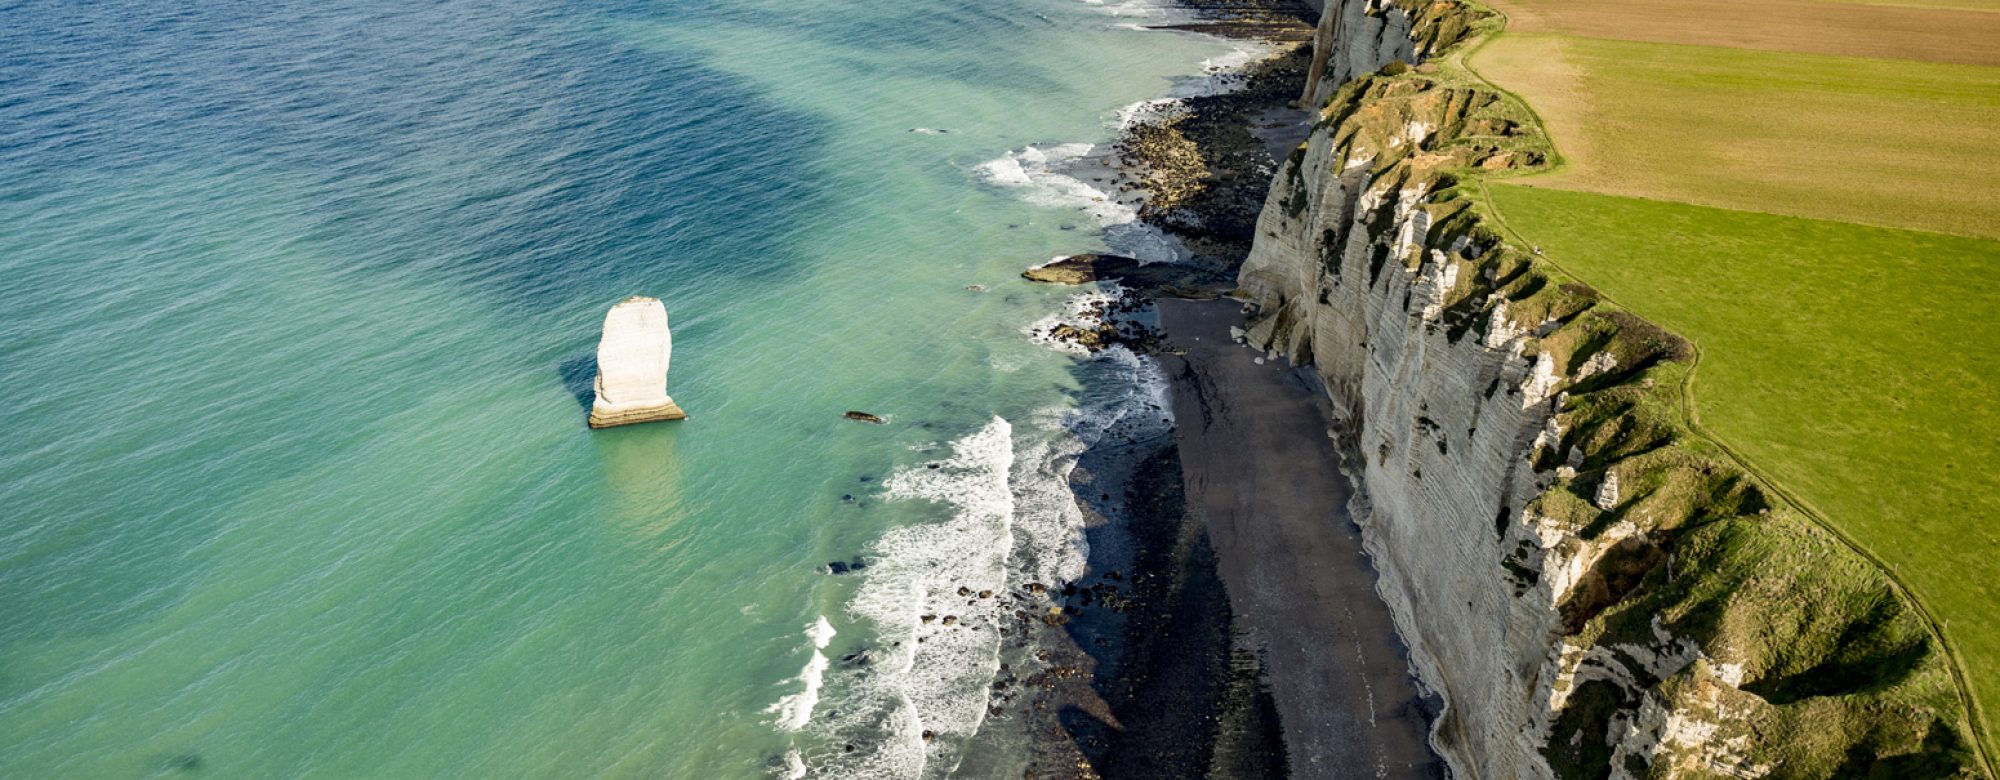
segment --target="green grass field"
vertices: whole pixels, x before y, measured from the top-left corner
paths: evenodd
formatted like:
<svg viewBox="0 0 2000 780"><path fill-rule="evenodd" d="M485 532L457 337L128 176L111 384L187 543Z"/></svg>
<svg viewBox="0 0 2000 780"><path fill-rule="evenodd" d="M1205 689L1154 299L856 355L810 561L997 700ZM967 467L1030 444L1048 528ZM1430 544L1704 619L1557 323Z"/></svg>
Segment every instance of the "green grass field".
<svg viewBox="0 0 2000 780"><path fill-rule="evenodd" d="M1540 186L1673 200L1730 208L2000 238L2000 106L2000 67L1831 56L1544 35L1509 34L1500 36L1471 58L1470 64L1502 87L1515 91L1537 109L1569 167L1534 180Z"/></svg>
<svg viewBox="0 0 2000 780"><path fill-rule="evenodd" d="M1507 226L1618 303L1697 342L1704 353L1693 389L1702 422L1711 432L1887 562L1946 625L1989 720L2000 713L2000 337L1992 329L2000 288L2000 241L1856 225L1495 182L1487 190Z"/></svg>

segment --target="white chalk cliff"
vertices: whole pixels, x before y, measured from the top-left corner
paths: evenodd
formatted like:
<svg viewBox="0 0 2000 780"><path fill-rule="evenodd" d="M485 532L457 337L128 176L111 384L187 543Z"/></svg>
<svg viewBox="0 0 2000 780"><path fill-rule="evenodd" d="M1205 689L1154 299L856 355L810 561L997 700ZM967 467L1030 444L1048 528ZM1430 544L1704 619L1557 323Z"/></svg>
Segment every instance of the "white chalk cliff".
<svg viewBox="0 0 2000 780"><path fill-rule="evenodd" d="M592 429L655 421L685 419L687 414L666 394L667 376L671 352L671 338L666 308L657 298L631 297L617 304L607 313L597 354L598 373L595 382L595 399L588 420Z"/></svg>

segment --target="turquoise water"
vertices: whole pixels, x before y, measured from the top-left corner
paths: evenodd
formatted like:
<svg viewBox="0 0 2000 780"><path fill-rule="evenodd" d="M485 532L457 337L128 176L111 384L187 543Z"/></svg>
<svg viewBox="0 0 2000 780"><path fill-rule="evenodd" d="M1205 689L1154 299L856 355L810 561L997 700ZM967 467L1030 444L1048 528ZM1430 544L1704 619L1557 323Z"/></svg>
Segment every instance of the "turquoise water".
<svg viewBox="0 0 2000 780"><path fill-rule="evenodd" d="M33 0L0 8L0 777L755 777L788 772L786 756L825 776L941 774L986 737L956 702L995 653L974 643L825 673L817 703L804 700L816 622L828 623L827 658L907 639L937 566L974 580L1046 576L1074 563L1074 520L1056 488L1074 434L1122 408L1118 379L1146 369L1124 358L1087 361L1029 341L1025 329L1063 307L1066 293L1020 282L1022 266L1106 242L1084 205L991 181L979 166L1035 143L1105 140L1115 108L1160 94L1230 48L1212 39L1130 29L1135 9L1079 2L462 2L69 3ZM666 300L677 346L670 389L692 420L591 433L582 425L596 332L606 306L632 293ZM861 556L876 563L860 575L828 576L822 565ZM887 415L887 427L843 421L847 408Z"/></svg>

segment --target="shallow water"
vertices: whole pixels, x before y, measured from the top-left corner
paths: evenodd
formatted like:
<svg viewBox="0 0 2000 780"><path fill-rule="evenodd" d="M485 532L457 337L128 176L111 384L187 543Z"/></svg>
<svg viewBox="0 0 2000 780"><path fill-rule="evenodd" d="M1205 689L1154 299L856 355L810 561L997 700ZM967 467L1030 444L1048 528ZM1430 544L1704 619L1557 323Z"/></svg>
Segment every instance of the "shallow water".
<svg viewBox="0 0 2000 780"><path fill-rule="evenodd" d="M1232 47L1208 38L1131 29L1148 7L1055 0L1008 2L433 3L88 4L36 0L0 7L0 556L0 777L762 776L788 772L786 757L825 774L936 774L950 769L978 718L948 705L995 655L973 642L856 672L815 662L918 633L902 612L936 578L1051 576L1078 559L1058 477L1075 427L1092 432L1128 397L1117 379L1150 370L1124 358L1086 361L1032 342L1023 331L1063 306L1067 293L1019 281L1022 266L1106 244L1089 204L993 180L980 167L1015 152L1107 139L1121 107L1171 91ZM596 332L606 306L631 293L663 297L676 327L671 391L692 420L591 433L582 425ZM837 578L821 566L859 555L877 565ZM841 420L848 408L885 415L887 427ZM927 751L914 739L919 725L946 736Z"/></svg>

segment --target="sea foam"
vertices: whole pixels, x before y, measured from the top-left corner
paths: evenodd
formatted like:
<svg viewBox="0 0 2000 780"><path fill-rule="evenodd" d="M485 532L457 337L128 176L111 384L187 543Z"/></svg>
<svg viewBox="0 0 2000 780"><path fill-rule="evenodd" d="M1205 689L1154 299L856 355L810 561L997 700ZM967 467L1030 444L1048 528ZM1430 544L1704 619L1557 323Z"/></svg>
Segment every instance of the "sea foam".
<svg viewBox="0 0 2000 780"><path fill-rule="evenodd" d="M1063 309L1040 318L1024 327L1023 332L1030 341L1075 355L1086 356L1091 352L1084 346L1055 338L1053 334L1059 326L1068 325L1084 330L1093 330L1107 322L1107 318L1098 312L1123 300L1128 291L1120 285L1109 283L1102 289L1073 294L1066 299Z"/></svg>
<svg viewBox="0 0 2000 780"><path fill-rule="evenodd" d="M892 529L875 544L868 572L848 606L851 613L876 627L872 673L857 676L839 717L827 725L830 733L874 732L876 745L858 755L832 755L819 772L828 777L904 777L947 773L957 760L957 744L977 732L986 715L987 689L998 667L1000 612L998 598L964 600L957 589L1001 591L1008 585L1008 556L1014 545L1015 503L1009 477L1016 457L1012 425L997 415L979 430L950 443L951 457L907 467L892 474L883 484L888 498L931 502L947 510L942 520Z"/></svg>
<svg viewBox="0 0 2000 780"><path fill-rule="evenodd" d="M1021 190L1024 201L1050 207L1074 209L1085 213L1103 229L1105 242L1116 252L1146 262L1179 262L1190 255L1179 240L1139 220L1144 198L1137 190L1118 186L1128 178L1109 145L1069 143L1024 147L974 167L975 174L990 184Z"/></svg>
<svg viewBox="0 0 2000 780"><path fill-rule="evenodd" d="M1084 576L1091 551L1084 532L1085 518L1068 481L1080 457L1094 445L1161 440L1170 430L1165 375L1156 362L1119 345L1079 360L1086 386L1073 404L1043 408L1021 430L1001 416L947 445L916 446L913 451L933 454L948 447L951 456L903 467L883 482L888 499L936 504L939 519L889 530L874 544L867 572L848 604L849 613L875 630L864 671L836 672L829 705L820 720L800 720L806 732L821 737L822 748L787 755L788 777L810 765L814 777L859 778L947 776L957 768L965 742L984 728L1003 647L997 628L1010 619L1001 599L960 597L959 588L1004 594L1036 582L1055 590ZM1190 255L1180 241L1139 219L1144 195L1119 185L1128 180L1109 144L1068 143L1025 146L973 167L973 175L990 185L1018 190L1029 203L1079 210L1098 223L1111 250L1147 262L1179 262ZM1242 48L1202 63L1207 76L1177 83L1167 99L1137 102L1107 114L1107 124L1115 132L1186 109L1178 99L1223 91L1224 71L1249 60L1255 49ZM1075 294L1041 326L1077 317L1121 291L1113 289ZM1167 22L1170 14L1161 3L1140 1L1106 6L1106 12Z"/></svg>
<svg viewBox="0 0 2000 780"><path fill-rule="evenodd" d="M1158 440L1171 426L1164 409L1167 381L1157 362L1115 345L1081 363L1089 379L1077 404L1042 408L1022 430L997 415L979 429L943 446L916 448L932 454L948 448L950 456L904 467L885 480L886 495L894 500L930 502L946 511L938 521L892 529L873 546L871 563L848 609L877 630L867 672L839 676L838 696L823 718L805 729L834 742L866 746L854 752L828 750L811 758L814 776L844 778L944 776L956 768L964 742L984 727L992 684L1004 649L997 630L1011 617L1000 598L960 597L958 588L1004 594L1036 582L1053 589L1083 577L1090 554L1082 513L1067 481L1082 453L1110 437Z"/></svg>
<svg viewBox="0 0 2000 780"><path fill-rule="evenodd" d="M1170 0L1123 0L1119 2L1106 2L1106 0L1081 0L1084 4L1095 6L1105 14L1118 17L1137 17L1146 18L1154 24L1180 23L1194 21L1198 18L1194 14L1183 9Z"/></svg>

